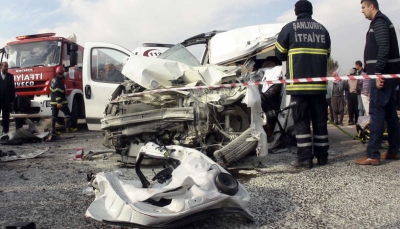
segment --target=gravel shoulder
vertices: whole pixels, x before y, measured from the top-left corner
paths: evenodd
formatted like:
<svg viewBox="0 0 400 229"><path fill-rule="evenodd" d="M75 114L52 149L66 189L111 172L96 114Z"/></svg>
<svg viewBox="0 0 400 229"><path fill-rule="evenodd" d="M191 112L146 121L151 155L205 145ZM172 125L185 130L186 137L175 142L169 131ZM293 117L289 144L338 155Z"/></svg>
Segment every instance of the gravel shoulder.
<svg viewBox="0 0 400 229"><path fill-rule="evenodd" d="M234 216L214 217L191 224L186 228L358 228L400 228L400 196L398 192L400 187L399 174L400 161L384 161L381 166L359 166L353 163L353 159L364 155L365 145L351 139L329 124L329 136L331 145L329 165L317 166L310 170L295 170L288 165L295 157L295 148L291 148L288 152L277 154L270 154L261 160L264 167L250 170L237 169L232 172L251 194L250 210L256 219L254 223L243 221ZM86 173L121 170L125 179L136 179L134 167L121 167L119 155L108 154L108 160L104 160L101 154L92 161L73 161L76 149L82 147L86 153L90 150L106 150L101 144L101 132L84 131L76 133L73 139L63 138L51 143L26 143L20 146L0 146L2 151L13 150L17 153L26 153L49 147L48 151L37 158L17 161L0 163L0 225L4 226L19 221L34 221L38 228L117 228L94 220L85 218L84 213L95 197L86 195L82 192L87 188ZM343 127L351 133L355 134L354 127ZM146 174L153 174L150 168Z"/></svg>

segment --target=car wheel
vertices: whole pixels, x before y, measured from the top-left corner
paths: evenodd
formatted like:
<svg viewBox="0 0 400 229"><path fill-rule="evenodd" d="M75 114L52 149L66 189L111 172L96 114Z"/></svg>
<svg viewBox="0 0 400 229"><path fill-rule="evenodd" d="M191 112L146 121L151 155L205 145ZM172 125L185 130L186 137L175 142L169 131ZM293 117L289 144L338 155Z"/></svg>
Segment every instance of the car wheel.
<svg viewBox="0 0 400 229"><path fill-rule="evenodd" d="M238 182L234 177L229 174L225 173L221 173L217 175L215 179L215 183L218 189L223 193L229 195L234 195L238 192L238 188L239 188Z"/></svg>

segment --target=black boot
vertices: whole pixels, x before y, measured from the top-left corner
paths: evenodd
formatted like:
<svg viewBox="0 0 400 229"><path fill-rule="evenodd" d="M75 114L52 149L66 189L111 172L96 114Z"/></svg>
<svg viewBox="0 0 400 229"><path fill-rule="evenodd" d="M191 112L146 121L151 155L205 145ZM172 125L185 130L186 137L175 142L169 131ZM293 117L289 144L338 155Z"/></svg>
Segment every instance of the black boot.
<svg viewBox="0 0 400 229"><path fill-rule="evenodd" d="M292 166L296 168L306 168L310 169L313 168L313 163L312 159L308 160L307 160L303 162L301 162L297 160L292 162L291 165Z"/></svg>
<svg viewBox="0 0 400 229"><path fill-rule="evenodd" d="M72 133L77 131L78 129L76 127L72 127L72 123L70 117L66 117L68 118L65 118L65 124L66 132L68 133Z"/></svg>
<svg viewBox="0 0 400 229"><path fill-rule="evenodd" d="M52 127L51 134L54 135L60 135L60 132L57 132L55 128L56 124L56 120L53 119L52 122Z"/></svg>
<svg viewBox="0 0 400 229"><path fill-rule="evenodd" d="M65 117L64 119L65 125L65 129L67 133L69 133L71 125L70 117Z"/></svg>
<svg viewBox="0 0 400 229"><path fill-rule="evenodd" d="M326 165L328 162L328 157L319 157L321 158L317 158L318 165Z"/></svg>

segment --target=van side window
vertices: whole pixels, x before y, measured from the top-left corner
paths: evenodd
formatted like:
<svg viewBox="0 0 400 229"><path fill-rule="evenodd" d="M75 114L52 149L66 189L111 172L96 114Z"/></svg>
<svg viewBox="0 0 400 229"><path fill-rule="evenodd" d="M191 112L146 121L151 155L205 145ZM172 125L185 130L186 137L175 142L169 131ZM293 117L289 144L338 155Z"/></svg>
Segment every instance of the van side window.
<svg viewBox="0 0 400 229"><path fill-rule="evenodd" d="M91 50L91 76L92 80L100 82L113 83L121 83L125 81L125 76L121 72L123 66L126 62L129 56L126 54L120 51L108 48L95 48Z"/></svg>
<svg viewBox="0 0 400 229"><path fill-rule="evenodd" d="M78 58L77 69L80 71L82 71L83 65L83 51L80 49L78 49L77 54Z"/></svg>

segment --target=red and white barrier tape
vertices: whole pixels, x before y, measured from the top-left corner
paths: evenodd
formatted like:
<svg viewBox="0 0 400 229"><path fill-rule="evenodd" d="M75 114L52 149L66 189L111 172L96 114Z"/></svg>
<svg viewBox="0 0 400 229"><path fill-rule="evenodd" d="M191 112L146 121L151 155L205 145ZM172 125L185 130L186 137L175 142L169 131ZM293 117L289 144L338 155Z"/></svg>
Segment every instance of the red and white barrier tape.
<svg viewBox="0 0 400 229"><path fill-rule="evenodd" d="M261 81L245 83L236 83L216 85L204 86L182 87L178 88L174 88L158 89L140 92L128 94L123 95L123 97L130 97L147 94L164 92L171 91L182 91L191 90L206 89L225 88L242 87L242 86L246 87L252 85L261 85L265 84L269 85L274 84L302 83L313 82L318 82L340 80L345 80L368 79L375 79L379 78L384 79L399 79L400 76L395 74L386 74L384 75L360 75L356 76L352 75L346 76L322 77L310 78L295 79L289 80L290 79L282 80L273 80ZM118 102L119 98L118 98L112 102Z"/></svg>

